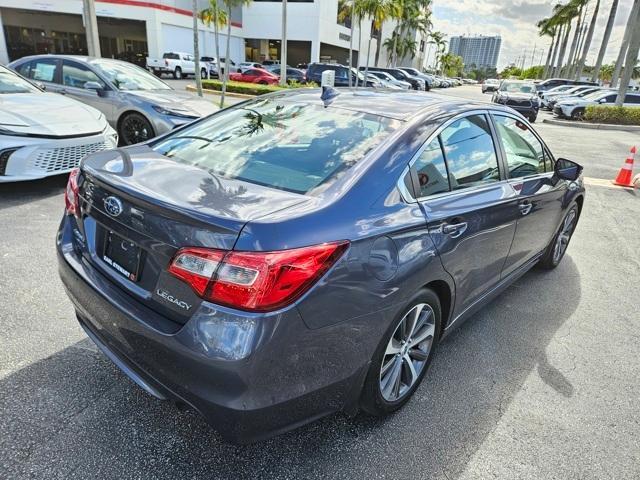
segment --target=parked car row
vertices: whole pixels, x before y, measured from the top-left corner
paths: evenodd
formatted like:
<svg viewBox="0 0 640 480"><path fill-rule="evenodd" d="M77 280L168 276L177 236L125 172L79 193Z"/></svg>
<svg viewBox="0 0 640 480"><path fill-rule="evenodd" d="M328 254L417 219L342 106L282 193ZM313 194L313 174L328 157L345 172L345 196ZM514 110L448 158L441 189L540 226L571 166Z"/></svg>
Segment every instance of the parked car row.
<svg viewBox="0 0 640 480"><path fill-rule="evenodd" d="M188 76L194 76L197 74L195 64L195 59L192 54L181 52L165 52L161 59L155 59L148 56L146 60L146 66L149 71L159 77L165 74L171 75L174 79L181 79ZM231 59L227 62L225 58L220 58L220 61L214 57L204 56L200 58L200 74L201 78L218 78L220 69L223 74L228 63L230 71L237 68L235 63Z"/></svg>

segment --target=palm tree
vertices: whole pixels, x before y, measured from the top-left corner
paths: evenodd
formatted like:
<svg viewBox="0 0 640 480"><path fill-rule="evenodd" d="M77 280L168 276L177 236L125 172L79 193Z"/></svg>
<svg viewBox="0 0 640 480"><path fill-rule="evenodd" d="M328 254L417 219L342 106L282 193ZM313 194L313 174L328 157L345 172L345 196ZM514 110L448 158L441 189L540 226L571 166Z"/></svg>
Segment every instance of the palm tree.
<svg viewBox="0 0 640 480"><path fill-rule="evenodd" d="M227 16L227 12L218 4L218 0L209 0L209 7L200 12L200 19L207 27L211 27L213 24L213 39L215 44L216 54L216 62L218 62L218 77L220 77L220 29L225 27L229 19Z"/></svg>
<svg viewBox="0 0 640 480"><path fill-rule="evenodd" d="M634 72L640 50L640 2L636 1L633 8L626 26L631 32L625 59L624 70L620 79L620 83L616 100L616 106L622 106L625 100L628 86ZM613 81L617 80L614 73Z"/></svg>
<svg viewBox="0 0 640 480"><path fill-rule="evenodd" d="M551 18L545 18L537 23L539 30L539 36L551 36L551 42L548 51L545 64L544 69L543 77L547 78L546 77L551 59L556 36L557 32L557 28L553 23Z"/></svg>
<svg viewBox="0 0 640 480"><path fill-rule="evenodd" d="M439 61L444 52L446 47L445 34L439 31L435 31L430 34L432 40L436 48L435 57L435 63L436 71L439 71L438 68Z"/></svg>
<svg viewBox="0 0 640 480"><path fill-rule="evenodd" d="M580 80L585 64L587 55L590 48L594 33L599 11L600 5L600 0L596 0L596 4L594 10L589 27L586 37L583 44L582 53L579 60L575 77L576 80Z"/></svg>
<svg viewBox="0 0 640 480"><path fill-rule="evenodd" d="M226 11L220 7L217 0L209 0L209 7L200 12L200 18L204 24L209 27L213 24L214 32L215 48L218 73L219 79L221 75L219 40L219 32L229 21ZM223 97L221 100L220 107L223 107Z"/></svg>
<svg viewBox="0 0 640 480"><path fill-rule="evenodd" d="M194 49L195 71L195 75L196 87L198 96L203 97L202 85L202 81L200 69L199 41L198 18L198 9L197 0L192 0L193 33Z"/></svg>
<svg viewBox="0 0 640 480"><path fill-rule="evenodd" d="M627 51L633 30L633 22L630 20L635 18L638 12L638 8L640 7L640 0L635 0L625 30L623 40L617 59L615 63L615 67L610 86L615 87L619 78Z"/></svg>
<svg viewBox="0 0 640 480"><path fill-rule="evenodd" d="M554 68L552 76L555 77L560 75L564 64L564 58L569 36L571 32L571 24L572 20L575 16L574 9L571 3L570 3L561 7L558 12L558 21L564 25L564 35L561 43L556 65Z"/></svg>
<svg viewBox="0 0 640 480"><path fill-rule="evenodd" d="M368 45L366 64L364 73L365 81L368 76L368 72L372 35L374 31L382 28L382 25L387 18L389 10L389 6L392 2L392 0L365 0L364 5L365 14L371 19L371 28L369 36Z"/></svg>
<svg viewBox="0 0 640 480"><path fill-rule="evenodd" d="M231 12L233 8L250 4L252 0L221 0L225 6L228 19L227 26L227 37L225 59L225 65L222 85L220 106L223 107L226 88L229 77L230 50L231 36ZM218 57L218 69L220 74L221 63Z"/></svg>
<svg viewBox="0 0 640 480"><path fill-rule="evenodd" d="M594 68L591 79L592 82L596 82L598 79L600 70L602 66L603 61L612 31L617 11L619 0L613 0L608 20L606 26L603 38L598 55L595 67Z"/></svg>
<svg viewBox="0 0 640 480"><path fill-rule="evenodd" d="M569 51L567 62L564 68L561 69L561 74L568 77L573 64L573 60L577 46L579 37L581 30L581 22L584 6L587 0L571 0L568 5L571 16L569 20L570 22L574 19L576 19L576 27Z"/></svg>

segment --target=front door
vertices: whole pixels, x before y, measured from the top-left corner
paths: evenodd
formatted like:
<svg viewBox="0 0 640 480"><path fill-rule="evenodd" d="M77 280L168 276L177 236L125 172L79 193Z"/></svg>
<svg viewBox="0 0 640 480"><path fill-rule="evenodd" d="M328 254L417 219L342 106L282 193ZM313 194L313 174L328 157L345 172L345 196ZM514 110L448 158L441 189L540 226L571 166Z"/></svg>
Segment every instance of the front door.
<svg viewBox="0 0 640 480"><path fill-rule="evenodd" d="M500 146L502 148L507 168L509 181L517 193L518 219L514 240L502 273L503 278L507 276L546 248L555 233L562 216L562 199L569 183L553 177L553 160L542 142L529 126L518 117L505 114L492 114Z"/></svg>
<svg viewBox="0 0 640 480"><path fill-rule="evenodd" d="M102 112L109 121L112 119L114 108L113 101L107 97L111 92L105 82L94 72L85 65L78 62L67 60L63 60L61 77L62 89L60 92L81 102L91 106ZM101 85L104 90L104 96L99 96L96 90L84 88L87 82L97 83Z"/></svg>
<svg viewBox="0 0 640 480"><path fill-rule="evenodd" d="M500 281L500 274L513 239L517 218L515 203L516 192L504 178L501 171L488 115L479 113L454 120L426 147L414 165L421 191L420 203L424 211L430 235L439 253L444 267L455 281L456 293L454 317L462 313Z"/></svg>

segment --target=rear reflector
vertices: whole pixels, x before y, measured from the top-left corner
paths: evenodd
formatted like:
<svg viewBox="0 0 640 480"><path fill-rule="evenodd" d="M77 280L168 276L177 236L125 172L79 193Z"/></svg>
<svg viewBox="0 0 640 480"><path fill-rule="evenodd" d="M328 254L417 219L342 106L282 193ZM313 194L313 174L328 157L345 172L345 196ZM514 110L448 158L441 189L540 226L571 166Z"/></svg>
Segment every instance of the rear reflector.
<svg viewBox="0 0 640 480"><path fill-rule="evenodd" d="M311 287L342 255L350 243L343 241L293 249L270 252L250 252L226 251L198 248L184 248L179 250L169 266L169 272L189 284L198 295L212 302L241 309L255 311L266 311L275 310L292 303Z"/></svg>
<svg viewBox="0 0 640 480"><path fill-rule="evenodd" d="M67 214L71 215L75 215L79 214L79 189L78 184L79 168L74 168L70 173L65 192L65 206Z"/></svg>

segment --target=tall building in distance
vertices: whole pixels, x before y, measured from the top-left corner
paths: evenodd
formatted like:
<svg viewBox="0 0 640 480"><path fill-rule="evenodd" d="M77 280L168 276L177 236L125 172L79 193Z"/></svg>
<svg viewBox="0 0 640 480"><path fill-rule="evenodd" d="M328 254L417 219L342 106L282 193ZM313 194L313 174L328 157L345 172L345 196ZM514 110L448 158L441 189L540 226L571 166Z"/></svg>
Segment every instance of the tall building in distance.
<svg viewBox="0 0 640 480"><path fill-rule="evenodd" d="M455 36L450 38L449 47L449 53L462 56L466 70L473 68L491 68L495 69L497 66L501 45L501 36L466 36Z"/></svg>

